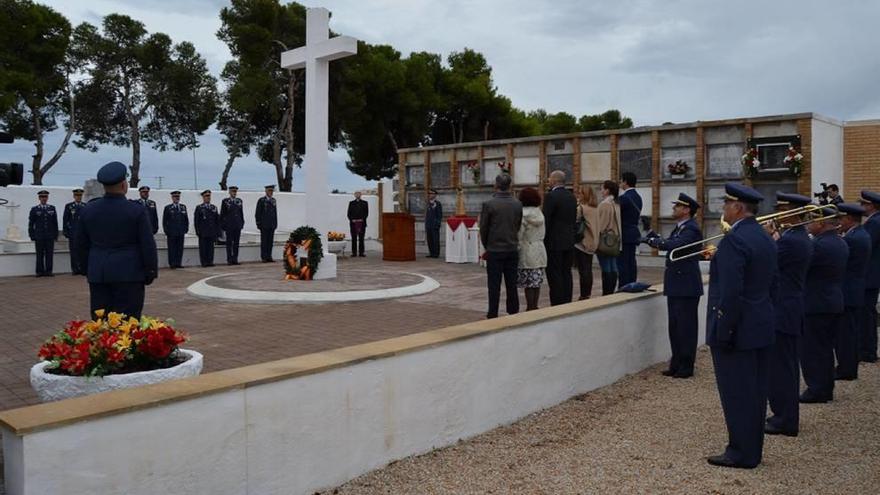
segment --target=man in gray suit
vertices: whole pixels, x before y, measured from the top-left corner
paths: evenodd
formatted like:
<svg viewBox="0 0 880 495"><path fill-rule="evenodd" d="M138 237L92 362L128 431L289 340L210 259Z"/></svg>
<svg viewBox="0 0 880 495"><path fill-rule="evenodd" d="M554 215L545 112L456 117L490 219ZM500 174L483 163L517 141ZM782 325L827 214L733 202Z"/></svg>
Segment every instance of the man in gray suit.
<svg viewBox="0 0 880 495"><path fill-rule="evenodd" d="M519 309L518 292L516 288L518 260L518 233L522 219L522 204L512 195L510 190L512 181L511 176L503 173L497 176L495 182L495 193L492 199L483 204L479 223L481 240L486 251L489 303L487 318L491 319L498 316L501 280L503 275L506 291L506 306L508 314L516 314Z"/></svg>

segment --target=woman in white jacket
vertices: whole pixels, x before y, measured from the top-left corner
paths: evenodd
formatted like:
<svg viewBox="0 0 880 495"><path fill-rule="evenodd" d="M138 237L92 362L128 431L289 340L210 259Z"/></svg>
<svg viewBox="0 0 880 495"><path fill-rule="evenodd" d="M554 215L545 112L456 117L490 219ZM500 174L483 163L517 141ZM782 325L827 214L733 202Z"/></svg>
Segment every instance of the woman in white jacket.
<svg viewBox="0 0 880 495"><path fill-rule="evenodd" d="M526 311L537 309L541 285L543 281L543 271L547 264L547 256L544 244L545 230L545 223L543 214L540 208L541 198L537 190L528 186L520 192L518 197L523 206L522 222L518 234L518 275L517 286L524 289L527 306Z"/></svg>

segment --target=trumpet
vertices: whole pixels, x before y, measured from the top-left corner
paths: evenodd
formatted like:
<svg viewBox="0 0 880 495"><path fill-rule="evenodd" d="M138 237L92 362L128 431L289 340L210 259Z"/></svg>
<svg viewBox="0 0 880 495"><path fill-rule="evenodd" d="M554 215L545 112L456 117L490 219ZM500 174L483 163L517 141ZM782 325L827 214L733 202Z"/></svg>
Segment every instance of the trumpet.
<svg viewBox="0 0 880 495"><path fill-rule="evenodd" d="M797 208L765 215L756 218L757 222L764 227L770 227L774 230L782 230L839 217L839 211L835 205L817 205L811 204ZM671 250L668 258L673 262L698 256L708 259L712 256L717 248L712 242L727 235L732 227L721 218L721 233ZM813 217L807 220L802 220L801 216L809 214ZM830 209L832 213L825 212ZM812 216L818 213L819 216Z"/></svg>

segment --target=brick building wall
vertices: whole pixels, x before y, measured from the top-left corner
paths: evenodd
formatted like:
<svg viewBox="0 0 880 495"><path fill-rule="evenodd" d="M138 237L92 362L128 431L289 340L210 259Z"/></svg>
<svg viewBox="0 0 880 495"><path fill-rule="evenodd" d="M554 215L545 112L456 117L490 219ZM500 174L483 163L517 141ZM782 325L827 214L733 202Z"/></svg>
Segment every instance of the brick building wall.
<svg viewBox="0 0 880 495"><path fill-rule="evenodd" d="M880 119L871 121L847 122L844 128L844 189L841 193L846 201L851 202L857 200L860 190L866 189L874 191L880 191Z"/></svg>

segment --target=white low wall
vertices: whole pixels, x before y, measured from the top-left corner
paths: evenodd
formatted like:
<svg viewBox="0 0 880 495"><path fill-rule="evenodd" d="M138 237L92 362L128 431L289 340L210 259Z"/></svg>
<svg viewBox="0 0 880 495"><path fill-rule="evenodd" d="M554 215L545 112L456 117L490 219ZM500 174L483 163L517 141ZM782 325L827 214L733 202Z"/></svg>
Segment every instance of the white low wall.
<svg viewBox="0 0 880 495"><path fill-rule="evenodd" d="M227 371L131 391L123 391L0 413L8 495L121 493L132 494L180 493L203 494L304 494L337 485L391 461L452 444L615 381L669 358L664 299L660 294L617 294L610 296L358 346ZM85 417L69 416L79 409ZM137 406L125 403L136 396ZM705 297L699 312L705 315Z"/></svg>

